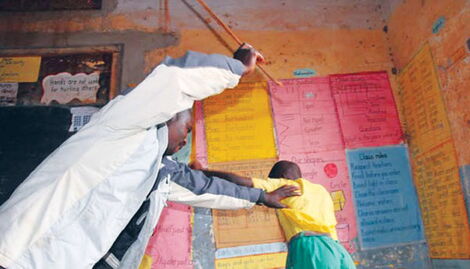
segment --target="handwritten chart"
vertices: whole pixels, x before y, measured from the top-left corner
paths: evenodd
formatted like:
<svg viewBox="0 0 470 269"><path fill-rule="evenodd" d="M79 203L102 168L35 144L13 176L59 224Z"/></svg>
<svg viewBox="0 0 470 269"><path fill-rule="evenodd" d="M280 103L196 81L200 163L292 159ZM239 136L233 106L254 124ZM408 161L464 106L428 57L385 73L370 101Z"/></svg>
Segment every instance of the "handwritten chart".
<svg viewBox="0 0 470 269"><path fill-rule="evenodd" d="M430 250L430 257L435 258L443 258L466 259L470 258L470 232L463 194L458 172L458 168L455 150L449 126L429 45L425 45L399 75L399 81L406 129L409 139L409 143L413 166L413 174L422 210L426 236Z"/></svg>
<svg viewBox="0 0 470 269"><path fill-rule="evenodd" d="M323 185L330 193L335 207L335 212L337 223L337 231L339 240L346 249L351 252L356 251L352 242L357 236L356 220L351 188L349 180L346 158L344 150L341 151L333 151L317 153L306 153L286 154L280 155L280 159L287 160L297 163L300 167L304 178L308 179L314 183Z"/></svg>
<svg viewBox="0 0 470 269"><path fill-rule="evenodd" d="M215 265L215 269L256 269L277 268L281 268L285 266L285 262L287 257L287 252L281 253L275 253L260 255L246 256L233 258L221 259L216 260Z"/></svg>
<svg viewBox="0 0 470 269"><path fill-rule="evenodd" d="M397 111L387 73L385 72L373 72L369 73L361 73L329 76L331 84L331 88L338 112L338 115L344 137L346 148L354 148L397 144L402 142L402 133Z"/></svg>
<svg viewBox="0 0 470 269"><path fill-rule="evenodd" d="M269 104L269 100L265 83L241 83L237 88L225 91L221 94L209 98L203 101L207 144L208 159L208 163L255 159L276 158L276 152L273 133L272 130L273 126Z"/></svg>
<svg viewBox="0 0 470 269"><path fill-rule="evenodd" d="M424 240L421 216L413 184L407 149L403 144L397 146L379 147L349 150L347 152L348 165L352 184L359 226L360 241L362 248L366 249L420 241Z"/></svg>
<svg viewBox="0 0 470 269"><path fill-rule="evenodd" d="M31 57L0 57L0 83L5 83L28 82L36 82L38 78L41 61L41 57L37 56Z"/></svg>
<svg viewBox="0 0 470 269"><path fill-rule="evenodd" d="M207 167L207 145L205 133L205 126L204 119L203 106L201 101L195 101L193 110L194 118L195 123L193 127L193 135L194 143L192 143L192 153L194 156L190 158L195 159L199 161L203 166L203 167Z"/></svg>
<svg viewBox="0 0 470 269"><path fill-rule="evenodd" d="M191 256L191 240L192 232L190 219L191 217L191 208L188 206L180 204L168 202L168 206L163 211L157 226L153 235L150 239L146 251L146 255L152 257L152 268L166 268L171 269L175 268L182 269L191 269L193 268Z"/></svg>
<svg viewBox="0 0 470 269"><path fill-rule="evenodd" d="M279 86L274 83L270 83L269 85L278 145L280 154L296 152L317 152L339 150L344 148L333 100L331 96L328 77L316 77L315 78L283 80L284 87Z"/></svg>
<svg viewBox="0 0 470 269"><path fill-rule="evenodd" d="M283 80L284 87L280 87L273 83L269 84L272 102L275 127L278 140L279 153L279 159L293 161L300 166L303 177L323 186L330 192L336 209L337 227L338 236L341 243L351 252L355 250L352 241L357 236L356 223L351 190L349 181L343 142L341 132L334 101L332 97L327 76L313 78Z"/></svg>
<svg viewBox="0 0 470 269"><path fill-rule="evenodd" d="M222 248L246 245L260 244L285 241L285 240L274 209L259 206L255 206L252 210L213 210L214 228L216 243L217 248ZM209 164L209 169L232 172L249 177L265 178L276 160L274 159L259 160L243 161L225 163Z"/></svg>

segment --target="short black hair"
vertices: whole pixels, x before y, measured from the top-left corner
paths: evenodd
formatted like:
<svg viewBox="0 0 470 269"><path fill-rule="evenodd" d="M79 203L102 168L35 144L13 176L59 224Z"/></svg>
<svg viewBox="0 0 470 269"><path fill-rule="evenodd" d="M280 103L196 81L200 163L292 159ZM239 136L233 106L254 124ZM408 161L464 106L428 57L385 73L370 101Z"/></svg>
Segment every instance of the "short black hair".
<svg viewBox="0 0 470 269"><path fill-rule="evenodd" d="M280 178L293 179L291 180L297 179L302 177L301 171L299 166L296 163L288 161L282 160L274 164L268 176L270 178Z"/></svg>

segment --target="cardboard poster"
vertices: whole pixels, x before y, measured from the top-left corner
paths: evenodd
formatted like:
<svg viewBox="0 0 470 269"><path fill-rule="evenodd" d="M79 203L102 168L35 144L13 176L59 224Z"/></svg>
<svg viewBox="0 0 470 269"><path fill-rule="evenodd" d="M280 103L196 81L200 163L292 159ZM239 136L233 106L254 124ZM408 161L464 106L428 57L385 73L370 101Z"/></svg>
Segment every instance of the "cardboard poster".
<svg viewBox="0 0 470 269"><path fill-rule="evenodd" d="M343 134L346 148L355 148L398 144L402 142L402 132L394 99L388 76L386 72L370 72L368 73L362 73L333 75L329 76L331 84L331 88L338 113L339 120Z"/></svg>
<svg viewBox="0 0 470 269"><path fill-rule="evenodd" d="M412 161L413 174L423 215L423 220L426 238L429 245L431 258L462 259L470 259L470 231L463 193L458 172L457 158L449 124L447 117L433 60L430 47L427 43L414 57L411 61L400 73L398 79L401 90L401 102L404 108L403 113Z"/></svg>
<svg viewBox="0 0 470 269"><path fill-rule="evenodd" d="M420 211L412 178L407 148L404 144L395 146L375 147L351 150L346 151L350 176L352 184L359 229L359 239L363 249L382 247L423 241L424 237Z"/></svg>
<svg viewBox="0 0 470 269"><path fill-rule="evenodd" d="M276 135L280 154L286 153L305 152L318 152L340 150L344 148L342 140L340 127L337 118L334 102L331 96L328 77L316 77L314 78L282 80L283 86L279 86L274 83L269 84Z"/></svg>
<svg viewBox="0 0 470 269"><path fill-rule="evenodd" d="M33 56L31 57L0 57L0 83L8 83L31 82L36 82L38 78L41 62L41 56Z"/></svg>
<svg viewBox="0 0 470 269"><path fill-rule="evenodd" d="M261 206L257 206L248 210L213 210L214 230L217 248L223 248L247 245L261 244L285 241L275 210ZM275 159L267 159L265 160L256 160L209 164L209 169L214 170L233 172L240 175L261 178L265 178L276 161Z"/></svg>
<svg viewBox="0 0 470 269"><path fill-rule="evenodd" d="M186 205L168 202L168 207L165 207L160 218L154 233L150 239L145 253L147 257L151 257L152 268L173 269L193 269L191 253L192 237L191 220L191 208Z"/></svg>
<svg viewBox="0 0 470 269"><path fill-rule="evenodd" d="M241 83L237 88L224 91L223 93L209 98L203 101L208 158L209 163L233 161L256 159L275 158L276 154L273 132L273 126L266 85L265 83Z"/></svg>
<svg viewBox="0 0 470 269"><path fill-rule="evenodd" d="M95 72L90 74L81 73L73 75L69 73L64 72L54 75L49 75L44 78L42 82L43 91L43 95L41 99L41 104L49 104L54 101L60 104L66 104L75 99L81 101L81 103L96 103L97 92L100 87L99 80L99 73Z"/></svg>

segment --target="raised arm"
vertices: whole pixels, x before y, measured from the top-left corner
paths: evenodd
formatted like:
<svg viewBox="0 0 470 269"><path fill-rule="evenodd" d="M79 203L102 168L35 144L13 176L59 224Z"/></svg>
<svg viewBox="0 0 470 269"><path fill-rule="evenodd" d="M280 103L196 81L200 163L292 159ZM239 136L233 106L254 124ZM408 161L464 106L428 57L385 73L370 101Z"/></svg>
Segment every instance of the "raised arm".
<svg viewBox="0 0 470 269"><path fill-rule="evenodd" d="M103 123L110 128L118 130L129 130L134 131L148 128L167 121L177 113L192 107L194 101L203 99L222 92L225 88L232 88L237 85L242 75L251 72L254 68L254 64L258 59L262 60L262 56L252 48L245 48L241 47L233 58L218 54L206 54L190 51L180 58L174 58L168 57L149 74L139 85L123 97L113 101L96 115Z"/></svg>

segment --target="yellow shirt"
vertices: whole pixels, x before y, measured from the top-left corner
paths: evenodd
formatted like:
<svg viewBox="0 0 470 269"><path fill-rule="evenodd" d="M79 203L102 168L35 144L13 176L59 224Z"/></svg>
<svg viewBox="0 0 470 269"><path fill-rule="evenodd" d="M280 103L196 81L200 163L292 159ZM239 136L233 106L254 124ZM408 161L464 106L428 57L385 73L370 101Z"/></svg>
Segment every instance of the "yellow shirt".
<svg viewBox="0 0 470 269"><path fill-rule="evenodd" d="M295 185L299 187L302 194L301 196L295 196L283 199L281 202L289 208L277 210L279 220L288 241L296 234L303 231L310 231L322 233L329 233L334 240L338 240L336 229L336 221L333 202L329 193L322 185L312 183L302 178L294 180L280 179L257 179L253 178L253 183L255 188L259 188L269 192L273 191L278 188L285 185Z"/></svg>

